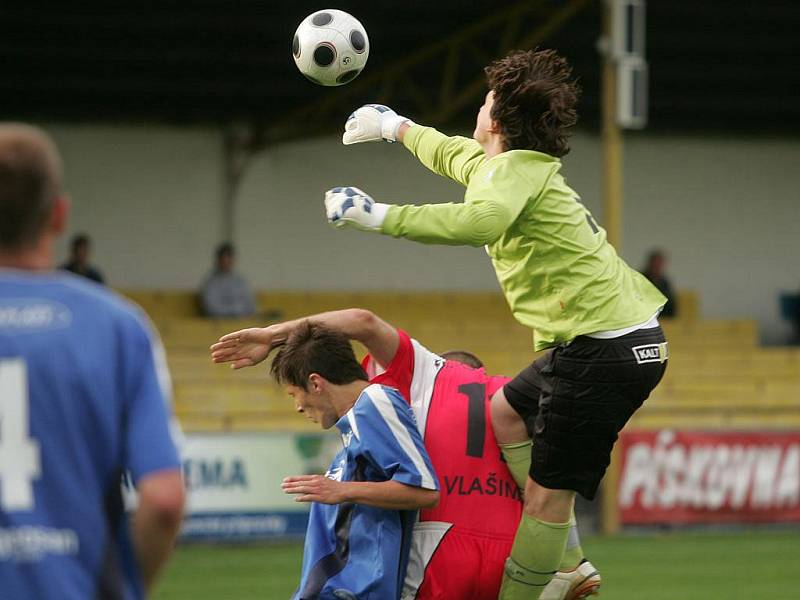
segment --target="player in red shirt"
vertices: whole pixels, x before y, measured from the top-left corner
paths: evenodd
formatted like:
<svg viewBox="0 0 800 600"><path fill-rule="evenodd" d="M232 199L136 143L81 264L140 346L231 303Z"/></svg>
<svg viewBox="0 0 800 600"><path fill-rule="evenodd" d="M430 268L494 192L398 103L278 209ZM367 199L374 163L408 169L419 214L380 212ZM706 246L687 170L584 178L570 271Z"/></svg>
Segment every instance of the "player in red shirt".
<svg viewBox="0 0 800 600"><path fill-rule="evenodd" d="M489 400L510 378L487 375L483 368L473 368L457 360L448 360L429 351L417 341L365 310L350 309L311 316L308 320L338 331L365 345L370 354L365 357L364 366L372 381L397 388L409 401L430 458L440 479L441 497L436 508L421 511L415 528L402 600L458 599L463 600L495 600L499 592L506 558L511 550L522 509L522 493L502 457L492 429ZM254 365L265 359L303 319L266 327L241 330L224 336L211 349L214 362L232 362L235 369ZM562 564L562 571L541 594L541 600L574 600L596 592L601 579L592 565L582 557L576 528L572 528L567 556L574 564Z"/></svg>
<svg viewBox="0 0 800 600"><path fill-rule="evenodd" d="M489 401L493 393L507 382L508 378L488 376L484 371L435 355L401 330L393 330L392 337L396 337L397 349L391 361L383 367L371 356L365 358L365 367L373 381L397 388L410 402L426 447L440 479L441 501L435 509L421 511L415 530L411 554L402 598L433 598L496 599L499 592L505 560L510 550L522 508L522 494L502 458L491 427Z"/></svg>

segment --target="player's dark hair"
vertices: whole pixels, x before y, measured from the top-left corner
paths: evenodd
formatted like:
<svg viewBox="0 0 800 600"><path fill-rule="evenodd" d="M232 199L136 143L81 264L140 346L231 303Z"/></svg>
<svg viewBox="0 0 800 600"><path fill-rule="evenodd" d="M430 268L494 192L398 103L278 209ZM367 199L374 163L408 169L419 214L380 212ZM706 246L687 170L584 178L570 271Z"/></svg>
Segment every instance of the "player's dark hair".
<svg viewBox="0 0 800 600"><path fill-rule="evenodd" d="M61 192L61 161L55 146L51 139L40 129L22 124L2 123L0 127L0 248L7 250L17 250L34 245L46 225L55 199Z"/></svg>
<svg viewBox="0 0 800 600"><path fill-rule="evenodd" d="M504 142L504 150L524 149L538 151L557 157L567 155L569 150L567 129L577 122L576 106L580 92L577 82L572 79L572 69L565 59L552 50L531 50L527 51L513 51L503 58L495 61L485 68L489 90L494 91L494 101L490 117L498 123Z"/></svg>
<svg viewBox="0 0 800 600"><path fill-rule="evenodd" d="M368 381L368 376L356 358L349 340L342 334L306 321L292 332L272 362L271 373L278 383L307 389L309 376L313 373L317 373L331 383L338 385L343 385L359 380Z"/></svg>
<svg viewBox="0 0 800 600"><path fill-rule="evenodd" d="M445 359L461 363L473 368L482 368L485 366L478 357L468 351L460 350L451 350L441 354L441 357Z"/></svg>

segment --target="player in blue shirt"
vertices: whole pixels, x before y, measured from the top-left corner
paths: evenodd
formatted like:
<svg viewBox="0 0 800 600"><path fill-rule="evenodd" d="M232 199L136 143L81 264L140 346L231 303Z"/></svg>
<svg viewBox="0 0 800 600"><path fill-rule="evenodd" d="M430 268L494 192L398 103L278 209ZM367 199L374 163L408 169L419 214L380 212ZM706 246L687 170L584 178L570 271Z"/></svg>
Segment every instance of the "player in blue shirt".
<svg viewBox="0 0 800 600"><path fill-rule="evenodd" d="M412 531L417 509L434 507L439 500L438 483L410 408L396 389L370 383L345 336L318 325L306 324L291 332L270 367L276 380L286 386L296 405L297 410L326 429L336 426L341 433L343 448L334 459L326 475L287 476L282 485L284 492L297 495L297 502L312 502L305 543L301 582L292 599L392 600L400 597L409 554Z"/></svg>
<svg viewBox="0 0 800 600"><path fill-rule="evenodd" d="M69 204L61 190L61 164L56 148L41 130L21 125L0 124L0 599L72 600L109 599L131 600L143 598L169 554L181 522L184 494L177 453L169 430L168 379L162 350L139 311L100 286L68 273L54 272L54 242L64 228ZM121 475L128 470L138 493L138 507L130 524L122 504Z"/></svg>

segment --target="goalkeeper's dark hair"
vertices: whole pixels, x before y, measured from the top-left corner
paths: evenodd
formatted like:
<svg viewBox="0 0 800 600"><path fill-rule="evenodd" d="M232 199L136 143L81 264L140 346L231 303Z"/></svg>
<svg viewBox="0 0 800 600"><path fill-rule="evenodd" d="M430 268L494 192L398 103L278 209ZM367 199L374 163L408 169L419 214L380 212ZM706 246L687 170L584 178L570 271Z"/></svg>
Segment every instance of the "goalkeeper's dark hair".
<svg viewBox="0 0 800 600"><path fill-rule="evenodd" d="M569 152L568 138L570 133L566 130L577 122L576 106L581 90L572 76L572 70L566 59L560 56L554 50L530 50L526 51L513 51L503 58L495 61L485 68L489 90L494 91L494 102L490 117L498 123L504 142L504 150L524 149L537 151L561 158Z"/></svg>
<svg viewBox="0 0 800 600"><path fill-rule="evenodd" d="M349 340L343 334L306 321L292 331L272 362L271 373L277 382L284 385L293 385L306 390L311 373L317 373L331 383L338 385L343 385L359 380L368 381L368 376L356 358Z"/></svg>
<svg viewBox="0 0 800 600"><path fill-rule="evenodd" d="M48 135L38 128L18 123L0 123L0 249L14 251L33 246L45 229L56 198L61 194L62 174L61 160L55 145Z"/></svg>

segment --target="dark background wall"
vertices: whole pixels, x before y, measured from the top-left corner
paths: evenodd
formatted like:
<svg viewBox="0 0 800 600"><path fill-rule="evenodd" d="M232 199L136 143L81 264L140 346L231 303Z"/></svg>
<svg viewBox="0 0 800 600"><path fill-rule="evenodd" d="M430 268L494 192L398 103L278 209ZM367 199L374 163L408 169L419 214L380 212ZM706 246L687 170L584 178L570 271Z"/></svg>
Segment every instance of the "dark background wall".
<svg viewBox="0 0 800 600"><path fill-rule="evenodd" d="M84 1L42 3L13 0L0 4L0 60L3 66L0 90L3 117L176 122L224 122L234 118L266 119L325 93L296 74L290 51L292 35L301 18L327 4L307 1L225 0L165 0L149 3ZM800 41L800 3L789 0L739 1L722 0L651 0L647 6L647 51L651 72L651 130L679 130L800 132ZM398 2L393 0L362 2L340 0L335 5L361 19L373 42L368 72L376 71L422 46L428 45L513 3L479 0L468 2L451 0ZM585 127L597 126L599 73L596 42L600 32L600 0L596 1L547 44L569 56L584 88L581 110ZM453 121L472 119L472 106ZM552 8L565 3L545 0L542 4ZM431 64L431 80L439 65Z"/></svg>

